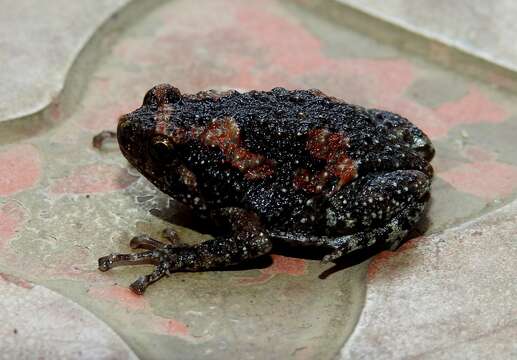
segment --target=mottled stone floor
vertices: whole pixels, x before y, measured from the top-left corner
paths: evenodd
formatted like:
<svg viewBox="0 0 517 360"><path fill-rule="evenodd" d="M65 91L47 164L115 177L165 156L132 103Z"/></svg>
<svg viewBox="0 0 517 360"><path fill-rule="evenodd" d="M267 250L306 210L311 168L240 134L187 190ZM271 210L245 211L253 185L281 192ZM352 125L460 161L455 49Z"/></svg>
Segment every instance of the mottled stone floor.
<svg viewBox="0 0 517 360"><path fill-rule="evenodd" d="M0 271L1 303L19 313L0 323L0 333L10 346L6 357L22 354L29 359L31 346L52 357L60 350L63 357L92 358L134 357L121 339L141 358L270 358L274 359L351 358L475 358L516 356L515 291L517 160L514 155L517 132L517 108L512 77L502 79L500 70L413 35L397 32L395 41L385 41L343 17L293 2L274 1L242 2L229 0L171 1L112 1L103 3L54 1L42 6L23 0L2 8L9 10L0 15L0 38L5 44L0 77L7 86L0 93ZM278 85L290 88L318 88L331 95L366 106L383 108L404 114L428 133L437 147L431 207L414 238L396 252L384 252L372 259L319 278L328 266L287 253L275 254L248 269L177 275L153 285L143 298L131 293L126 286L148 268L122 268L106 273L97 272L95 259L110 252L127 252L130 236L143 232L157 234L170 223L189 242L200 241L208 236L188 229L188 218L171 202L131 168L116 149L97 151L91 147L91 137L101 130L114 129L118 115L136 108L148 87L168 81L188 93L210 88L269 89ZM26 319L35 306L45 308L40 317ZM404 41L421 42L417 52L408 51ZM73 321L85 323L84 332L67 327ZM371 18L371 29L384 28L380 20ZM469 76L479 64L479 76Z"/></svg>

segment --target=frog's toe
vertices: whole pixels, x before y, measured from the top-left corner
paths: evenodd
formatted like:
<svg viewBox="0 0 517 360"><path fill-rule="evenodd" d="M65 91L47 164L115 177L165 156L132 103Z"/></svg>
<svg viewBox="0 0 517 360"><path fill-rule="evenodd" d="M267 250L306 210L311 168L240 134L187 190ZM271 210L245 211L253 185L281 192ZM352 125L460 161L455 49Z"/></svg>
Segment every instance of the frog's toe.
<svg viewBox="0 0 517 360"><path fill-rule="evenodd" d="M112 268L112 264L113 264L112 258L113 254L110 255L106 256L105 256L98 259L98 269L101 271L107 271Z"/></svg>
<svg viewBox="0 0 517 360"><path fill-rule="evenodd" d="M115 267L120 266L126 265L147 264L157 264L159 261L159 257L156 253L156 251L150 251L152 250L133 254L112 254L102 257L98 259L98 267L100 271L107 271Z"/></svg>
<svg viewBox="0 0 517 360"><path fill-rule="evenodd" d="M140 235L136 236L131 239L129 244L132 249L145 249L152 250L161 248L166 245L165 244L159 241L154 239L147 235Z"/></svg>
<svg viewBox="0 0 517 360"><path fill-rule="evenodd" d="M173 245L180 245L181 243L181 241L177 232L172 228L165 228L162 232L162 236L166 239Z"/></svg>
<svg viewBox="0 0 517 360"><path fill-rule="evenodd" d="M142 295L145 291L148 286L153 283L157 281L163 277L167 275L167 270L165 266L158 265L154 271L150 274L140 277L129 286L132 291L138 295Z"/></svg>

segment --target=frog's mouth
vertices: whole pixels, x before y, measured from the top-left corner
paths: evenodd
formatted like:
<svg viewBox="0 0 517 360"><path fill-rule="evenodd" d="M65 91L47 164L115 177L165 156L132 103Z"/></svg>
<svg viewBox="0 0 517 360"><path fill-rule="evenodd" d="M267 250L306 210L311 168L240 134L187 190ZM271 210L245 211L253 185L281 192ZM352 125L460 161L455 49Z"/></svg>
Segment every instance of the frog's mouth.
<svg viewBox="0 0 517 360"><path fill-rule="evenodd" d="M142 171L148 161L147 160L147 155L148 151L147 146L148 141L146 139L145 129L141 126L138 115L133 116L133 112L120 117L118 121L117 132L117 139L120 151L127 160L132 165L140 171Z"/></svg>
<svg viewBox="0 0 517 360"><path fill-rule="evenodd" d="M118 121L117 132L117 139L120 150L126 159L131 162L129 154L130 155L129 151L131 148L131 144L133 140L129 133L131 133L130 128L131 123L129 115L125 114L120 117Z"/></svg>

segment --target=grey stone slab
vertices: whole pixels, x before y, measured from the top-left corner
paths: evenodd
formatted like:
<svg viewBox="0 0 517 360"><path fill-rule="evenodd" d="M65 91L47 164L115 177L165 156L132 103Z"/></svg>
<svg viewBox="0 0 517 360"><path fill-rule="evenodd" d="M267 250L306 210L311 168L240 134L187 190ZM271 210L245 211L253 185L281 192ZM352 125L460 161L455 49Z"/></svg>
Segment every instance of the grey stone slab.
<svg viewBox="0 0 517 360"><path fill-rule="evenodd" d="M82 1L54 0L50 1L21 0L14 1L0 0L0 7L0 84L0 121L23 117L40 111L46 107L56 98L63 88L67 73L76 57L87 41L101 24L119 9L130 1L128 0Z"/></svg>
<svg viewBox="0 0 517 360"><path fill-rule="evenodd" d="M357 327L342 351L342 359L405 359L409 358L430 359L484 359L489 358L508 359L517 357L517 285L517 200L510 204L479 219L435 235L411 241L400 252L377 257L370 265L366 303Z"/></svg>
<svg viewBox="0 0 517 360"><path fill-rule="evenodd" d="M119 152L98 152L90 148L92 136L99 131L115 127L117 116L138 106L145 91L156 82L171 81L187 93L210 87L268 88L281 84L293 87L320 87L332 94L365 104L377 104L406 113L431 128L437 147L437 173L430 216L434 233L515 198L514 173L515 158L503 154L500 149L511 149L511 121L516 113L514 98L491 87L460 76L360 34L318 18L311 12L285 10L276 2L234 2L231 8L226 1L169 2L151 11L145 7L155 1L136 2L124 9L140 6L122 23L123 11L111 22L120 31L107 51L88 46L77 59L100 58L99 64L90 71L73 67L64 94L73 88L84 88L74 112L56 111L50 131L36 131L29 125L19 131L24 141L15 143L9 121L0 125L0 141L7 140L0 153L5 167L0 218L5 224L0 237L0 267L55 289L95 313L122 335L142 358L161 358L172 354L179 358L211 357L286 358L288 353L299 358L331 358L351 331L361 310L366 264L341 271L322 281L318 277L322 270L316 261L277 256L268 267L232 272L178 274L155 285L142 298L130 293L126 286L145 270L128 268L102 274L96 270L97 257L115 251L128 251L128 238L139 232L159 234L167 224L157 218L171 210L169 200L129 169ZM482 245L472 241L463 247L453 246L460 237L448 241L438 262L432 236L421 241L425 248L406 246L400 254L378 256L371 265L367 310L344 356L369 357L422 355L439 357L511 353L513 330L498 311L508 309L508 296L499 290L509 279L506 273L498 280L496 272L508 268L505 261L513 243L487 242L487 234ZM26 47L40 45L17 73L28 89L42 85L31 73L38 56L48 58L41 79L63 57L45 49L59 40L41 36L39 43L26 35ZM44 108L61 91L42 86L44 97L10 87L2 92L15 101L0 100L0 105L17 110ZM21 22L48 16L66 17L66 6L78 7L63 1L60 11L33 8L0 14L3 41L17 31L16 15ZM445 108L455 115L480 102L493 113L488 119L441 117ZM2 60L16 58L16 48L2 48ZM94 17L102 13L99 2L79 5L90 6ZM397 259L403 262L394 270L381 268ZM202 240L202 235L185 231L186 239ZM53 33L66 37L73 33L65 27ZM464 306L486 314L462 314ZM489 126L498 136L487 136L482 126ZM80 52L82 45L70 40L70 46ZM470 183L469 171L481 179ZM47 317L39 326L46 326L55 318ZM453 287L476 280L471 287ZM84 20L82 15L71 18L73 23ZM1 68L1 77L13 71ZM24 116L11 111L9 118ZM498 228L489 230L499 237ZM389 70L397 76L385 76Z"/></svg>
<svg viewBox="0 0 517 360"><path fill-rule="evenodd" d="M494 2L479 0L450 1L446 0L421 0L417 1L399 0L337 0L340 2L424 36L438 41L514 71L517 70L517 50L515 46L515 38L517 34L517 22L515 22L515 16L517 9L517 3L512 0L501 0Z"/></svg>
<svg viewBox="0 0 517 360"><path fill-rule="evenodd" d="M32 284L22 279L0 272L0 307L2 311L0 317L0 359L137 359L137 357L115 332L104 323L82 307L62 296L42 286Z"/></svg>

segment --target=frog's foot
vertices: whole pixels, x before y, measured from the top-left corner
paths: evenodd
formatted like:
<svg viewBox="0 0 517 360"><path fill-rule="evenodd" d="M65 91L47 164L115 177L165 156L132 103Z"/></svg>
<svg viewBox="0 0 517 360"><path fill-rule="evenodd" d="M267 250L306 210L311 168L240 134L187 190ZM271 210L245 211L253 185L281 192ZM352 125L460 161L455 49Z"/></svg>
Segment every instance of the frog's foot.
<svg viewBox="0 0 517 360"><path fill-rule="evenodd" d="M145 235L137 236L131 240L130 245L133 249L141 248L147 250L139 253L129 254L113 254L99 258L99 271L106 271L118 266L128 265L151 264L156 266L152 273L141 277L131 284L130 288L137 294L142 294L148 286L163 277L179 271L203 271L238 264L246 260L268 253L271 249L272 244L260 225L258 216L244 210L233 208L227 208L220 211L231 229L226 236L219 236L196 245L192 246L162 243ZM177 234L167 229L166 237L177 241Z"/></svg>
<svg viewBox="0 0 517 360"><path fill-rule="evenodd" d="M383 242L387 249L392 250L396 250L404 241L409 231L419 220L424 210L425 203L421 202L417 202L401 211L388 222L384 226L367 231L330 239L324 244L333 249L331 253L323 257L322 262L334 262L343 256L354 251L368 248L379 242Z"/></svg>
<svg viewBox="0 0 517 360"><path fill-rule="evenodd" d="M99 270L106 271L114 267L127 265L148 264L156 265L156 269L151 274L143 276L136 280L130 287L136 294L142 294L147 286L165 276L170 265L171 260L168 254L172 254L174 248L178 247L180 242L178 235L172 228L166 228L163 232L163 237L169 240L169 244L164 243L153 238L147 235L139 235L132 238L129 244L132 249L145 249L150 251L132 254L113 254L99 258Z"/></svg>
<svg viewBox="0 0 517 360"><path fill-rule="evenodd" d="M115 267L129 265L139 265L143 264L152 265L156 265L155 270L150 274L141 277L131 284L130 287L135 293L142 294L147 286L165 276L168 275L170 266L174 263L172 257L176 248L172 245L162 243L145 235L141 235L133 238L129 243L132 248L139 248L150 249L144 252L129 254L112 254L99 258L98 263L98 267L100 271L107 271Z"/></svg>

